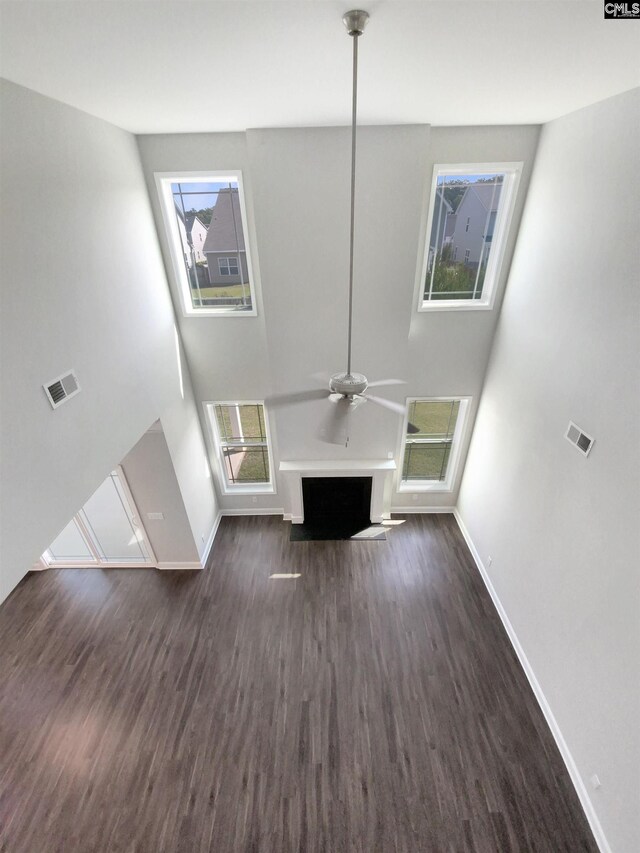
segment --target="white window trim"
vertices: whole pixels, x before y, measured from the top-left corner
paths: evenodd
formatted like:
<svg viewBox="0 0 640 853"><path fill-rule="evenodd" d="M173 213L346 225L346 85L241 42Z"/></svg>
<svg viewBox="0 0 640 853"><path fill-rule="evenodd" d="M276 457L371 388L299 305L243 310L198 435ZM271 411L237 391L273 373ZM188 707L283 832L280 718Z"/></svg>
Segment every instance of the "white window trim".
<svg viewBox="0 0 640 853"><path fill-rule="evenodd" d="M211 440L215 449L217 465L212 465L212 470L216 473L216 477L221 493L225 495L242 495L277 494L274 472L273 452L270 431L268 410L263 400L217 400L203 402L203 406ZM214 409L215 405L228 406L255 405L262 405L263 409L270 478L270 482L262 484L230 484L227 479L221 439L218 428Z"/></svg>
<svg viewBox="0 0 640 853"><path fill-rule="evenodd" d="M422 396L406 398L406 409L399 441L397 458L399 463L396 474L396 492L410 493L425 492L452 492L456 481L467 427L468 417L471 405L472 397L451 395L440 397L426 397ZM405 483L402 479L402 474L404 466L404 457L411 402L451 402L460 401L459 412L452 440L446 479L444 481L414 480Z"/></svg>
<svg viewBox="0 0 640 853"><path fill-rule="evenodd" d="M247 220L242 174L240 170L223 171L196 172L190 171L160 172L154 173L155 180L160 202L164 224L172 262L174 282L179 292L184 317L257 317L256 292L254 274L249 247L250 237ZM172 183L180 182L197 183L207 183L212 181L219 182L226 181L237 182L242 225L245 245L244 251L246 259L252 307L250 311L238 311L231 308L193 308L190 288L184 267L179 230L173 211Z"/></svg>
<svg viewBox="0 0 640 853"><path fill-rule="evenodd" d="M508 237L515 207L515 203L523 166L523 162L435 164L427 210L427 226L422 236L421 261L418 265L416 288L418 312L462 310L466 311L489 310L493 309ZM492 243L498 249L491 252L485 278L482 297L477 300L427 300L423 298L429 255L429 243L435 207L437 180L441 175L490 174L499 172L506 175L499 214L496 218Z"/></svg>

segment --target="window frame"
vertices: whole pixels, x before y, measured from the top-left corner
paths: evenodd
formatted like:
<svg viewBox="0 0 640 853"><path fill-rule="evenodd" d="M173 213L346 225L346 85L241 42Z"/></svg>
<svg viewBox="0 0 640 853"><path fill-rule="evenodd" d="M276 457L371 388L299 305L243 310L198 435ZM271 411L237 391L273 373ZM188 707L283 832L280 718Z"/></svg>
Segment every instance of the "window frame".
<svg viewBox="0 0 640 853"><path fill-rule="evenodd" d="M428 396L406 397L406 409L400 434L398 456L399 461L396 478L396 489L397 493L442 492L453 492L462 456L462 449L467 432L467 427L472 400L471 396L450 395L452 396ZM411 440L407 433L409 419L410 407L413 402L460 402L459 410L450 450L446 476L444 480L418 480L404 481L402 477L404 466L404 460L407 441Z"/></svg>
<svg viewBox="0 0 640 853"><path fill-rule="evenodd" d="M205 416L218 465L212 467L217 474L217 478L222 494L227 495L250 494L277 494L274 472L273 449L269 421L269 414L264 400L216 400L203 402ZM263 409L263 419L265 430L266 441L257 446L266 446L269 465L269 471L270 479L268 483L230 483L227 476L223 450L226 444L220 435L214 406L242 406L244 405L261 405Z"/></svg>
<svg viewBox="0 0 640 853"><path fill-rule="evenodd" d="M493 309L506 248L514 213L516 200L524 163L518 162L496 162L444 164L440 163L434 164L430 191L426 213L426 228L422 235L422 248L421 259L418 267L416 287L418 312L468 310L472 311ZM438 178L444 175L493 174L502 172L505 176L500 208L496 217L492 240L492 248L486 270L481 299L474 300L468 299L432 300L423 299L429 258L430 240L434 216Z"/></svg>
<svg viewBox="0 0 640 853"><path fill-rule="evenodd" d="M257 312L255 275L250 250L250 234L248 226L242 174L242 170L226 170L202 172L187 171L155 172L154 176L160 203L165 231L172 263L173 280L179 294L184 317L257 317ZM179 230L173 210L173 195L171 187L172 183L205 183L222 181L237 182L239 202L244 239L251 305L250 311L239 311L232 307L194 307L191 298L191 289L184 266Z"/></svg>
<svg viewBox="0 0 640 853"><path fill-rule="evenodd" d="M240 274L240 267L237 256L220 256L218 259L218 269L220 275L234 276ZM235 268L235 272L231 272L232 265L231 265L230 261L234 261L233 267ZM223 260L225 263L225 268L222 264Z"/></svg>

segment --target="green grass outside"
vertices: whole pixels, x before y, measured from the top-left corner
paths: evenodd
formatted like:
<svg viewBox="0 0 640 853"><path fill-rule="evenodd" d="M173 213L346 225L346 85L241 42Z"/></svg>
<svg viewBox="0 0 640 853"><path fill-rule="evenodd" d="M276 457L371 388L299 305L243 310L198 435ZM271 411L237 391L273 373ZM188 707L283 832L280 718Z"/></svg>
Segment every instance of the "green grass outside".
<svg viewBox="0 0 640 853"><path fill-rule="evenodd" d="M453 434L459 411L459 402L414 402L410 404L409 419L421 432L411 437L445 437ZM404 457L403 478L413 480L438 480L441 474L445 475L450 452L450 442L440 442L427 445L412 445L411 450L407 450ZM267 453L258 448L238 451L244 455L236 476L236 481L244 483L269 483L270 474ZM266 441L263 413L259 413L258 406L249 404L239 406L240 421L244 438L248 441ZM239 436L233 429L228 407L224 406L215 410L219 432L223 439L238 440Z"/></svg>
<svg viewBox="0 0 640 853"><path fill-rule="evenodd" d="M403 466L403 479L414 480L438 480L445 477L450 451L450 444L437 444L439 445L419 446L406 447Z"/></svg>
<svg viewBox="0 0 640 853"><path fill-rule="evenodd" d="M437 259L433 276L432 299L468 299L473 298L474 288L476 292L476 299L481 297L486 271L487 255L484 262L476 286L476 278L477 270L466 266L462 263L443 260L440 255ZM425 296L428 296L431 283L431 274L427 273L425 285ZM447 296L454 293L452 297Z"/></svg>
<svg viewBox="0 0 640 853"><path fill-rule="evenodd" d="M459 400L453 403L444 401L417 402L410 403L409 412L409 421L421 430L409 438L452 438L459 411ZM403 479L416 480L437 480L445 477L451 446L449 440L436 443L406 445L403 464Z"/></svg>
<svg viewBox="0 0 640 853"><path fill-rule="evenodd" d="M250 299L250 288L248 283L241 284L202 287L198 290L197 288L192 288L193 298L197 300L199 296L201 299L226 298L243 298Z"/></svg>
<svg viewBox="0 0 640 853"><path fill-rule="evenodd" d="M425 437L445 437L453 433L459 412L459 400L453 403L446 401L429 401L425 402L419 401L410 402L409 413L409 421L420 429L419 433L412 436L416 438Z"/></svg>
<svg viewBox="0 0 640 853"><path fill-rule="evenodd" d="M270 477L268 457L267 452L260 447L253 449L241 449L232 453L230 458L234 459L238 454L242 454L242 460L240 466L235 475L236 482L249 483L262 483L269 482ZM247 404L239 406L240 423L244 442L266 442L266 437L264 421L264 412L256 405ZM232 425L232 420L230 416L230 407L222 406L215 409L218 428L221 437L231 441L240 439L238 432Z"/></svg>
<svg viewBox="0 0 640 853"><path fill-rule="evenodd" d="M264 413L256 404L239 405L239 416L242 435L242 440L249 442L266 442L266 436L264 422ZM219 432L222 439L230 441L240 440L241 436L233 426L230 412L231 406L216 406L215 410Z"/></svg>
<svg viewBox="0 0 640 853"><path fill-rule="evenodd" d="M254 483L265 483L269 482L269 466L267 452L262 453L262 449L253 451L250 450L245 452L244 457L236 476L237 482Z"/></svg>

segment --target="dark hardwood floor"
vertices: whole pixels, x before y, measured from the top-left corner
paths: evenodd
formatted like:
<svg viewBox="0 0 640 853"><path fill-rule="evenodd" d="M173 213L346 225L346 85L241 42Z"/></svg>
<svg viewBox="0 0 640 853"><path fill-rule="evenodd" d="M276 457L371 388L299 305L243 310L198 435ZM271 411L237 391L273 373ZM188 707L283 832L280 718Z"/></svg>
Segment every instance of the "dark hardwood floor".
<svg viewBox="0 0 640 853"><path fill-rule="evenodd" d="M452 515L411 516L382 542L289 542L289 525L274 517L223 518L207 571L197 573L132 570L55 570L27 576L0 610L0 850L10 853L165 853L250 853L473 851L597 851L562 761ZM269 579L271 572L301 573L300 579Z"/></svg>

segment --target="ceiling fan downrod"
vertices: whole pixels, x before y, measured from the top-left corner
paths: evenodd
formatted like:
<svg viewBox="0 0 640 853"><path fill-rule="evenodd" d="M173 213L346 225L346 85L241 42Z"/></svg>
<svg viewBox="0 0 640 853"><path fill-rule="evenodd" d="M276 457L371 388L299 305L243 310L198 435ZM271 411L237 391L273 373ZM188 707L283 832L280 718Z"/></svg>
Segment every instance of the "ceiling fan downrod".
<svg viewBox="0 0 640 853"><path fill-rule="evenodd" d="M353 76L352 99L351 194L350 222L349 293L348 320L348 346L347 369L344 379L352 379L356 381L347 385L363 386L360 390L356 390L346 393L362 393L367 387L365 376L352 377L351 371L353 290L354 248L356 148L357 100L358 44L358 39L362 34L369 17L368 12L361 10L352 10L343 15L343 21L347 29L348 34L353 37Z"/></svg>
<svg viewBox="0 0 640 853"><path fill-rule="evenodd" d="M376 386L403 385L404 381L396 379L386 379L370 382L363 374L351 372L353 301L354 245L355 217L355 183L356 159L358 47L358 41L370 16L364 10L352 10L344 15L342 20L353 40L353 65L351 175L349 283L347 371L329 376L328 389L316 389L277 395L269 399L269 405L286 405L328 398L333 404L329 426L320 433L321 440L334 444L349 444L345 434L348 415L355 408L367 401L402 416L406 415L406 406L383 397L363 393L368 389ZM418 429L409 424L408 432L418 432Z"/></svg>

